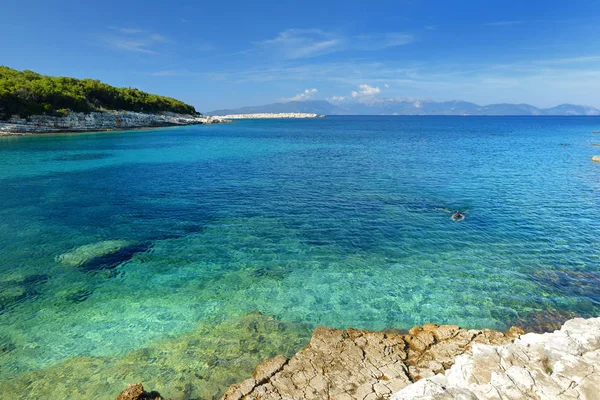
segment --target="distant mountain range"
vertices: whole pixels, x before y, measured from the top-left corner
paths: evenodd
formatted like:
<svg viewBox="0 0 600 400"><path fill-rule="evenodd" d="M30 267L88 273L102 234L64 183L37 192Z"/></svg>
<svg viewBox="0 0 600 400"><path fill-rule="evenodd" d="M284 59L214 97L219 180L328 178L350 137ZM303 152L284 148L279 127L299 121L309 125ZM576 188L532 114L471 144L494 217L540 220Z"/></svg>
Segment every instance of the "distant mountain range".
<svg viewBox="0 0 600 400"><path fill-rule="evenodd" d="M552 115L560 116L577 115L600 115L600 110L592 107L579 105L565 104L550 108L542 109L526 104L494 104L483 106L461 100L438 102L428 100L400 98L374 98L366 100L351 102L347 102L336 105L324 100L316 100L294 101L233 109L216 110L205 114L210 115L245 114L250 113L313 113L327 115L473 115L506 116L510 115L521 116L529 116Z"/></svg>

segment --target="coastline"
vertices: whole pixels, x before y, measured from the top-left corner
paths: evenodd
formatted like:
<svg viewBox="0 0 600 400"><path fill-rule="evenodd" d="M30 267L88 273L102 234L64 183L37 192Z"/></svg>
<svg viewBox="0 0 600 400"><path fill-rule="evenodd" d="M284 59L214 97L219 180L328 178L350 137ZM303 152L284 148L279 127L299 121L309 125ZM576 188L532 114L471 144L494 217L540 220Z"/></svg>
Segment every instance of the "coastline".
<svg viewBox="0 0 600 400"><path fill-rule="evenodd" d="M163 127L223 123L231 121L222 117L186 114L181 114L166 112L153 114L149 113L124 111L109 111L105 112L79 113L72 112L62 117L39 115L32 116L28 118L21 118L14 116L7 120L0 121L0 136L16 136L46 134L58 134L92 132L105 132L129 130L140 130Z"/></svg>
<svg viewBox="0 0 600 400"><path fill-rule="evenodd" d="M504 332L486 329L466 329L453 325L426 324L414 327L405 333L391 330L375 331L350 329L344 330L321 327L315 329L309 343L290 358L280 355L264 360L257 365L251 377L239 383L232 384L220 400L250 400L367 399L371 400L382 399L404 400L453 398L457 393L472 399L494 399L516 393L526 398L591 398L590 394L597 393L600 373L594 368L600 364L600 318L576 318L566 321L559 329L546 333L527 333L515 326ZM160 399L159 392L145 392L141 382L130 385L118 395L117 400Z"/></svg>
<svg viewBox="0 0 600 400"><path fill-rule="evenodd" d="M287 293L291 287L305 288L301 285L303 281L307 281L308 274L304 270L299 270L295 277L293 274L288 271L293 268L296 269L294 265L291 266L284 264L283 267L279 267L279 264L283 264L281 261L275 260L273 263L270 263L268 258L269 250L272 250L272 247L263 252L267 254L265 257L263 254L251 253L247 258L236 259L234 264L232 261L229 265L232 265L236 270L241 270L243 272L234 274L230 274L236 278L224 280L213 287L220 289L226 285L239 290L240 286L236 286L234 285L236 281L242 281L243 279L252 278L252 283L244 287L255 288L254 282L265 282L264 286L267 287L276 285L282 288L280 293ZM590 275L583 275L589 271L581 271L579 268L574 274L570 274L569 268L558 266L555 268L548 267L545 269L543 267L538 270L533 268L534 278L531 279L541 282L541 285L546 285L542 287L546 290L546 293L555 294L552 292L551 282L555 282L560 285L561 290L571 290L568 294L574 294L582 297L586 295L594 300L595 289L592 287L595 278L592 274L596 273L593 270L589 272ZM203 259L212 259L213 251L206 251L207 243L218 243L215 246L215 253L225 247L223 244L227 245L228 236L223 235L224 229L215 230L213 235L207 235L207 226L200 227L194 224L189 230L183 231L183 234L190 236L189 240L183 241L179 245L169 244L164 247L167 253L173 253L173 259L177 260L183 253L184 257L188 257L188 253L192 253L194 249L201 249L202 250L197 252L198 258L191 258L193 262L198 262L200 260L200 263ZM446 323L459 323L461 326L476 327L476 328L487 327L505 329L507 327L500 323L498 326L486 325L484 322L465 322L456 318L457 317L449 313L447 319L442 319L439 316L433 316L433 313L428 314L432 317L427 317L426 314L432 310L431 309L428 310L418 303L424 303L421 299L412 310L407 311L407 315L415 315L415 314L408 314L411 312L417 312L420 317L412 323L398 324L397 326L402 328L408 328L414 325L418 322L421 323L425 322L429 319L434 321L445 321ZM395 326L392 318L386 319L386 316L378 313L378 308L379 307L385 310L388 305L393 313L394 309L393 305L390 305L391 302L382 302L381 305L375 304L364 312L365 315L372 316L378 325L362 325L353 321L351 322L343 322L341 326L334 325L335 322L326 319L323 322L320 322L329 326L342 328L347 326L355 326L360 328L382 329L384 326ZM164 390L153 383L144 381L144 379L149 379L149 377L154 377L163 382L173 381L178 378L177 375L165 376L160 370L155 373L149 371L145 375L141 375L141 378L136 378L134 374L128 375L127 381L123 383L120 382L111 387L109 393L108 390L104 392L114 397L116 395L115 390L125 387L125 384L130 382L136 382L137 379L148 383L148 388L159 390L162 393L168 394L173 396L179 395L181 392L179 388L174 388L175 390ZM140 275L141 279L132 279L132 283L136 284L137 290L141 289L140 292L146 288L144 277L146 271L155 271L147 267L154 256L154 248L152 251L152 259L141 252L139 254L139 259L141 261L138 266L134 258L134 263L124 263L121 267L117 268L129 277L131 277L134 271L142 271ZM509 322L514 320L512 317L521 316L525 318L528 318L530 314L525 313L523 310L526 307L537 309L541 306L533 300L530 300L530 298L523 299L522 303L521 302L516 304L518 306L514 307L514 311L511 310L511 313L494 314L494 318L497 321ZM139 350L140 357L138 359L130 358L129 361L134 364L135 361L141 364L156 364L156 359L162 358L174 358L179 357L179 354L173 352L170 353L167 352L161 354L164 354L164 356L160 356L160 352L147 353L145 348ZM252 233L258 232L268 232L278 236L287 236L286 234L288 231L279 230L271 227L277 227L275 224L265 224L267 229L258 230L259 221L245 219L233 222L240 225L252 227ZM292 321L302 321L309 318L303 317L303 315L299 313L285 315L285 313L278 313L272 309L261 305L265 303L258 303L258 300L252 305L253 309L263 309L267 314ZM181 362L182 368L178 369L176 374L187 375L185 379L192 379L192 390L196 390L195 388L196 386L209 386L203 382L199 382L194 375L196 371L190 371L195 365L187 360L187 370L183 367L184 362ZM109 296L106 297L100 297L101 291L96 286L89 285L89 283L83 289L95 292L89 297L89 300L83 300L81 304L85 304L85 302L93 304L89 308L91 309L102 302L96 300L109 299ZM382 274L377 276L377 279L370 281L360 276L353 276L354 281L362 286L363 283L372 284L372 282L381 283L381 285L377 285L375 290L383 290L377 288L385 288L386 279L383 276L383 271L385 268L380 268L378 272ZM465 275L459 275L459 273L455 273L455 270L451 270L452 264L447 261L451 259L450 257L441 260L443 260L439 265L450 271L448 274L451 278L458 275L462 278L464 276L477 276L476 274L477 272L475 268L470 268L465 272ZM280 123L263 124L262 122L250 123L242 123L230 126L235 131L247 127L256 131L257 128L262 128L263 126L272 125L275 126L288 125L287 123L280 124ZM256 291L256 292L247 291L239 291L243 293L238 299L243 300L245 295L248 299L258 298L258 294L267 294L263 297L269 299L269 301L274 301L277 301L278 298L274 296L274 293ZM207 367L211 369L201 375L206 376L211 373L211 379L214 379L215 373L215 365L219 363L223 363L223 354L225 353L220 351L216 355L213 362L213 359L206 363ZM243 249L244 251L246 248L256 248L258 244L265 241L265 235L255 235L256 239L248 247L239 246L239 241L231 241L227 248ZM389 203L395 200L402 199L402 197L398 196L395 199L391 195L385 198L383 194L388 194L389 185L383 186L381 190L377 192L376 201L385 201ZM379 258L369 258L364 261L361 259L361 263L355 263L354 260L349 260L347 269L349 270L351 269L355 271L358 269L353 267L356 265L379 265L380 263L373 262L379 260ZM406 274L395 274L396 279L394 279L394 275L390 275L393 278L389 280L392 282L391 285L397 285L399 287L399 291L404 290L404 288L400 285L407 280L410 272L406 271ZM444 285L444 281L442 279L436 279L438 276L433 276L433 279L422 281L427 290L433 291L435 287ZM578 141L576 145L571 145L573 142L569 142L569 146L567 150L571 151L571 149L582 149L581 152L586 156L583 160L584 161L589 158L586 153L590 150L585 145L587 141L587 138L581 139L581 146ZM490 299L498 298L502 302L507 297L513 296L513 292L507 290L501 285L499 291L497 286L492 287L497 290L498 295L490 295ZM106 135L111 136L120 141L124 136L133 136L139 143L140 139L153 139L153 136L163 136L150 133L148 137L141 134L127 135L126 134ZM154 315L159 314L161 311L156 309L151 309L150 306L146 315L151 322L149 323L150 329L147 330L158 330L161 325L157 324L153 327ZM559 141L552 139L553 141L552 143L549 139L550 145L545 145L544 147L550 150L554 158L559 151L565 152L562 147L560 147L557 145ZM63 143L57 143L57 151L55 155L54 153L43 154L42 158L50 160L58 159L62 154ZM440 297L440 303L444 309L449 309L449 304L456 299L452 299L451 296L456 293L447 293L446 297ZM488 288L488 285L495 285L498 281L494 276L490 270L484 270L484 274L489 274L490 278L489 282L485 282L485 280L481 280L484 289ZM225 221L224 223L220 219L216 225L220 227L225 226L230 235L237 235L231 227L232 225L231 219ZM484 312L485 305L482 308L478 300L473 297L469 299L473 302L465 302L465 307L480 308L482 315ZM334 282L334 278L336 281L343 281L345 277L337 272L337 270L332 270L332 272L336 272L336 275L332 275L333 279L331 281L325 281L332 289L336 288L330 282ZM67 176L67 174L61 174L64 178L58 177L63 180L66 184L71 185L70 180L73 180L74 182L80 181L84 182L84 180L78 177ZM311 308L309 303L309 306L301 310L307 314L303 314L311 316L320 311L317 307ZM362 310L351 303L349 305L347 303L344 309L352 313L362 312ZM310 126L319 127L323 125L322 123L317 123L317 121L311 122L307 124L301 123L299 129L308 129ZM109 330L107 335L106 330L105 331L99 329L93 333L105 335L107 346L112 338L111 334ZM116 281L116 285L107 286L107 290L103 292L109 295L113 292L118 293L112 289L122 284L119 279L114 279ZM190 298L191 300L186 306L194 307L194 303L201 304L197 297L195 297L193 291L190 291ZM324 269L322 266L323 264L316 264L316 271L315 275L318 279L321 276L325 278L328 277L320 272ZM119 237L129 237L117 230L119 226L111 227L111 235L116 237L118 231ZM82 151L88 151L84 148L77 153L73 151L68 151L63 154L76 156L81 155L86 157L87 153L81 153ZM382 215L385 217L387 222L395 222L398 221L392 217L395 216L388 211ZM307 288L318 294L317 290L321 289L321 293L329 288L326 285L313 289L315 287L307 285ZM286 242L282 243L280 248L292 249L296 252L293 242ZM47 285L48 289L39 289L40 292L43 290L45 292L51 293L58 289L63 289L57 285L51 287ZM183 291L180 285L167 286L167 288L174 293ZM157 285L154 288L155 290L153 296L160 300L162 294L159 285ZM178 264L165 263L163 258L156 258L156 265L165 265L165 266L178 265ZM529 285L512 285L515 287L519 288L520 292L529 292ZM101 151L105 152L107 155L109 152L106 150L106 142L110 142L110 140L102 140L102 148L96 150L98 153ZM221 301L225 297L218 297L211 293L204 298L212 300L214 299ZM212 133L209 135L218 137L221 130L209 128L208 130ZM66 313L69 313L71 307L72 308L79 307L75 301L69 300L75 303L64 308ZM577 303L569 303L563 308L577 310ZM246 267L245 264L250 260L253 261L257 259L261 260L255 263L256 266ZM247 372L243 376L236 377L236 380L242 381L244 378L251 376L252 371ZM443 227L447 225L442 225L444 222L448 222L447 216L441 215L439 219L441 223L439 224ZM344 197L354 201L351 191L343 192ZM55 176L53 180L49 182L54 186L61 187L60 183ZM116 373L114 375L100 374L100 373L97 374L98 379L106 379L106 376L110 377L118 375ZM136 288L130 291L136 296L132 303L135 304L138 298L141 298L141 292L139 296L136 294ZM488 138L486 134L486 141L489 143L493 141L501 142L496 138L491 136ZM95 175L82 175L82 178L85 178L85 181L94 182L93 179L89 179L90 176L93 178ZM306 218L304 215L297 219L299 220L300 223L304 223L310 219ZM454 228L469 227L469 225L455 224L450 226ZM144 193L154 193L146 190L141 190L136 191L135 194L142 194L143 197ZM156 208L147 212L146 215L157 215ZM325 313L334 311L333 307L323 307ZM127 169L118 165L112 172L117 171L117 168L122 171L127 172ZM350 292L348 296L359 296L359 289L354 289L356 294ZM71 286L66 286L71 292L75 290L80 290L80 286L71 288ZM61 296L61 301L65 302L61 304L66 304L66 301L62 299L72 295L70 293ZM121 337L126 336L127 331L123 330L118 332ZM331 238L327 236L317 236L318 239L326 240ZM166 225L162 221L156 225L159 229ZM162 318L166 322L172 318L169 314ZM322 156L321 153L317 153L314 159L311 159L311 162ZM195 234L202 230L201 236L189 235L190 232ZM173 313L174 316L177 316L175 307L168 311ZM553 257L557 263L563 260L561 257ZM18 349L23 348L23 342L17 342ZM196 268L197 263L190 263L190 269ZM531 272L529 269L524 269L520 271L523 274ZM366 197L359 197L357 202L364 202ZM189 278L189 275L182 274L182 281ZM160 165L151 170L155 171L163 169ZM408 203L408 207L415 208L415 202L412 203ZM129 291L129 286L125 286L127 281L123 281L123 287ZM67 247L74 246L75 244L66 243L65 250L67 250ZM572 286L564 289L565 285L564 282L568 282ZM193 130L190 128L184 128L180 130L185 132ZM126 301L119 299L119 303L123 304L125 309ZM207 131L203 129L194 128L195 132ZM306 258L316 258L314 253L309 253L309 257ZM191 398L200 398L195 394L196 392L189 391L193 393ZM158 301L156 304L164 307L166 304ZM254 368L260 363L258 360L251 366ZM19 182L17 178L13 187L18 187ZM294 352L303 346L305 342L295 348ZM72 364L74 370L82 365ZM119 369L125 369L124 363L118 366ZM134 324L137 320L132 318L131 326L135 326ZM204 140L205 135L200 133L199 138ZM103 281L109 281L103 277L108 276L108 274L105 275L101 275ZM293 257L300 258L296 254L293 254L290 257L291 260ZM311 241L312 248L315 248L318 242L313 244ZM100 174L105 174L107 169L100 171ZM134 313L127 315L127 317L135 317ZM302 193L301 191L293 190L292 193ZM131 145L132 143L121 142L121 144ZM397 304L400 306L404 306L404 303L398 302ZM138 329L141 331L146 327L140 323L142 329ZM284 162L288 162L293 161L293 159L284 160ZM263 167L261 163L257 163L257 167ZM94 185L89 185L89 190L92 190ZM368 204L373 204L375 201L369 200ZM232 356L233 362L237 362L237 359ZM101 138L101 135L93 135L99 139ZM424 202L428 200L425 196L422 198ZM298 245L299 252L304 249ZM194 355L195 360L198 360L197 353ZM103 199L106 197L96 196L96 198ZM78 242L76 244L79 245L85 243L82 240L81 243ZM201 244L202 247L199 246L197 247L195 246L196 243ZM502 252L502 248L500 246L497 251ZM76 164L74 161L69 163L74 166ZM378 219L372 218L373 221L382 221ZM42 382L44 379L39 378L37 381ZM62 378L52 379L55 382ZM214 168L215 164L207 164ZM298 232L298 230L290 230L290 232ZM362 232L370 233L368 230L363 230ZM156 276L160 276L160 269L156 275ZM157 146L159 151L162 151L160 146ZM156 181L152 178L152 185ZM172 130L173 133L180 129ZM282 165L277 165L280 170ZM51 279L50 284L55 284ZM270 354L265 359L274 355ZM167 133L170 129L164 129ZM104 136L103 139L111 139ZM19 140L13 140L13 142L19 142ZM37 140L31 140L31 142L37 142ZM588 212L588 215L596 215ZM513 243L507 240L507 244ZM275 247L275 250L279 250L279 247ZM54 271L49 268L50 271L54 274ZM566 278L564 274L570 274ZM326 302L328 299L325 296L324 299ZM247 351L250 347L242 350ZM344 164L338 164L339 166L344 166ZM30 142L24 139L23 142ZM512 148L517 147L511 144ZM127 207L132 210L134 207ZM307 236L310 240L313 237ZM156 239L157 244L160 238ZM194 136L185 134L184 136ZM419 145L421 149L424 145ZM137 152L137 148L132 149ZM236 303L246 304L236 301ZM259 306L254 306L254 304L259 304ZM86 145L85 141L81 144ZM543 273L547 273L546 275L542 276ZM77 320L82 321L81 317ZM190 347L185 348L189 351ZM326 120L318 122L327 122ZM149 145L148 143L144 143L144 145ZM222 175L217 177L221 179ZM470 222L470 216L467 221ZM249 230L244 230L244 232L248 232ZM65 278L71 275L65 275ZM238 357L238 354L235 354L235 357ZM46 379L47 381L51 381L51 379ZM73 389L74 385L69 388ZM367 195L371 195L371 193L367 193ZM262 195L259 199L263 199ZM330 197L326 197L327 201ZM19 199L15 199L18 203ZM288 261L282 257L281 259ZM299 279L295 279L297 275ZM289 286L286 282L290 282ZM281 216L285 213L280 213ZM201 240L200 236L204 237ZM52 264L50 263L47 264L51 266ZM358 288L358 285L353 288ZM155 356L155 354L158 354L158 357ZM336 121L329 121L335 123ZM502 143L506 144L504 140ZM295 219L290 221L297 221ZM279 297L285 299L283 296ZM291 355L287 354L289 358ZM177 138L179 135L175 135ZM106 161L112 161L110 159ZM227 168L231 168L228 165ZM321 170L325 170L323 167ZM349 171L353 171L351 168ZM265 193L262 190L261 193ZM129 196L133 198L133 195ZM50 207L46 207L48 210ZM333 238L337 238L334 235ZM367 244L371 244L368 241ZM347 252L347 249L343 249ZM504 254L510 254L508 252ZM332 253L326 253L326 254L332 254ZM293 279L290 279L290 275ZM44 287L40 285L40 288ZM84 296L88 295L84 293ZM371 297L375 297L372 294ZM233 301L232 304L236 304ZM292 302L286 304L286 306ZM515 303L508 305L514 305ZM569 305L573 308L569 308ZM157 321L162 323L163 321ZM65 326L69 326L67 323ZM60 348L57 345L56 348ZM420 196L418 199L421 200ZM30 157L35 160L35 158ZM169 173L167 175L172 175ZM11 186L6 186L10 188ZM341 219L345 221L346 219ZM155 247L160 247L160 245ZM266 259L267 261L262 261ZM386 265L381 263L381 265ZM399 279L397 277L402 277ZM275 299L274 301L270 299ZM330 303L337 304L333 302ZM519 306L523 304L524 306ZM61 376L57 374L56 376ZM502 171L499 174L504 172Z"/></svg>

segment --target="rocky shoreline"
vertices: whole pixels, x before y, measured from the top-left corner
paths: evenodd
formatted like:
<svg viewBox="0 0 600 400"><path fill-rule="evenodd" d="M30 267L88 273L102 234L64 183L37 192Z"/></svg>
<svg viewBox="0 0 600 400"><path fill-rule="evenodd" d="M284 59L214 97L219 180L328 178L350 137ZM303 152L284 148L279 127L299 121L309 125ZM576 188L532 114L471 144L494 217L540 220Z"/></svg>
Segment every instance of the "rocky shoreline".
<svg viewBox="0 0 600 400"><path fill-rule="evenodd" d="M510 343L524 331L513 327L506 333L490 330L470 330L451 325L438 326L433 324L427 324L420 327L414 327L407 333L362 331L353 329L341 330L320 327L315 330L309 344L290 359L280 356L265 361L258 365L252 377L238 384L231 386L222 400L258 399L265 400L311 399L338 399L342 400L359 399L372 400L385 399L416 381L443 372L452 366L455 357L463 353L476 343L493 345Z"/></svg>
<svg viewBox="0 0 600 400"><path fill-rule="evenodd" d="M37 115L26 118L14 116L7 120L0 122L0 135L19 135L32 134L78 132L109 131L186 125L203 124L210 124L228 122L228 119L223 117L172 113L173 112L148 113L125 111L108 111L104 112L78 113L72 111L65 116L57 116Z"/></svg>
<svg viewBox="0 0 600 400"><path fill-rule="evenodd" d="M309 344L289 359L281 355L264 361L258 365L251 377L229 388L221 400L265 400L352 399L375 400L381 399L404 400L428 399L433 400L458 399L597 399L600 392L600 318L576 318L566 322L560 329L550 333L525 333L519 328L513 327L507 332L465 329L452 325L439 326L432 324L412 328L408 333L389 331L375 332L350 329L342 330L320 327L315 330ZM130 386L118 396L118 400L162 399L159 393L144 391L140 383Z"/></svg>

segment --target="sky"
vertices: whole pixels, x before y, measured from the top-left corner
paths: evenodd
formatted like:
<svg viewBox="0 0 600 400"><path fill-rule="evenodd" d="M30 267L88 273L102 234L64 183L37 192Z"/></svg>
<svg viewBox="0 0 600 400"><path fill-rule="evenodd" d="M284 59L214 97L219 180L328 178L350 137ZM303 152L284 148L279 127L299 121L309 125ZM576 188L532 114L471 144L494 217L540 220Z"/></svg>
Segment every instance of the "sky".
<svg viewBox="0 0 600 400"><path fill-rule="evenodd" d="M540 107L550 107L563 103L583 104L600 108L600 5L599 0L578 0L462 1L458 0L332 1L226 1L82 1L0 0L0 64L21 70L28 69L44 74L98 79L118 87L135 87L145 91L177 98L193 105L200 111L264 104L280 101L315 99L340 103L369 98L419 98L440 101L461 99L483 105L495 103L527 103Z"/></svg>

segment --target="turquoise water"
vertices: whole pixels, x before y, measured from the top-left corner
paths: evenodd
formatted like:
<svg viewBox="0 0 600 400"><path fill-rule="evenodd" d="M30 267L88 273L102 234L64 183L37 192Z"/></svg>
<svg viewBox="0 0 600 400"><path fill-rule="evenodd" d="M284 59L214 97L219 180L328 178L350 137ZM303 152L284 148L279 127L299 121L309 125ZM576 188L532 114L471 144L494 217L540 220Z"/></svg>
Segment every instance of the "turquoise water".
<svg viewBox="0 0 600 400"><path fill-rule="evenodd" d="M598 152L600 117L330 117L313 120L240 121L230 124L109 133L0 138L0 390L36 399L41 393L84 398L100 388L107 391L96 398L114 398L126 380L139 379L165 389L172 398L214 398L228 384L245 377L255 361L280 352L292 353L308 341L311 329L318 325L372 329L407 328L427 322L505 329L512 324L557 319L569 315L600 315L600 166L589 159ZM194 347L196 366L182 355L179 360L161 361L161 368L123 372L125 359L130 367L166 357L164 349ZM71 382L65 372L85 359L86 381ZM464 211L467 219L456 224L450 220L450 210ZM218 383L211 377L216 361L223 372ZM180 386L160 382L164 380L180 379ZM204 385L193 383L201 370ZM253 353L241 368L239 360ZM246 340L256 340L249 352Z"/></svg>

